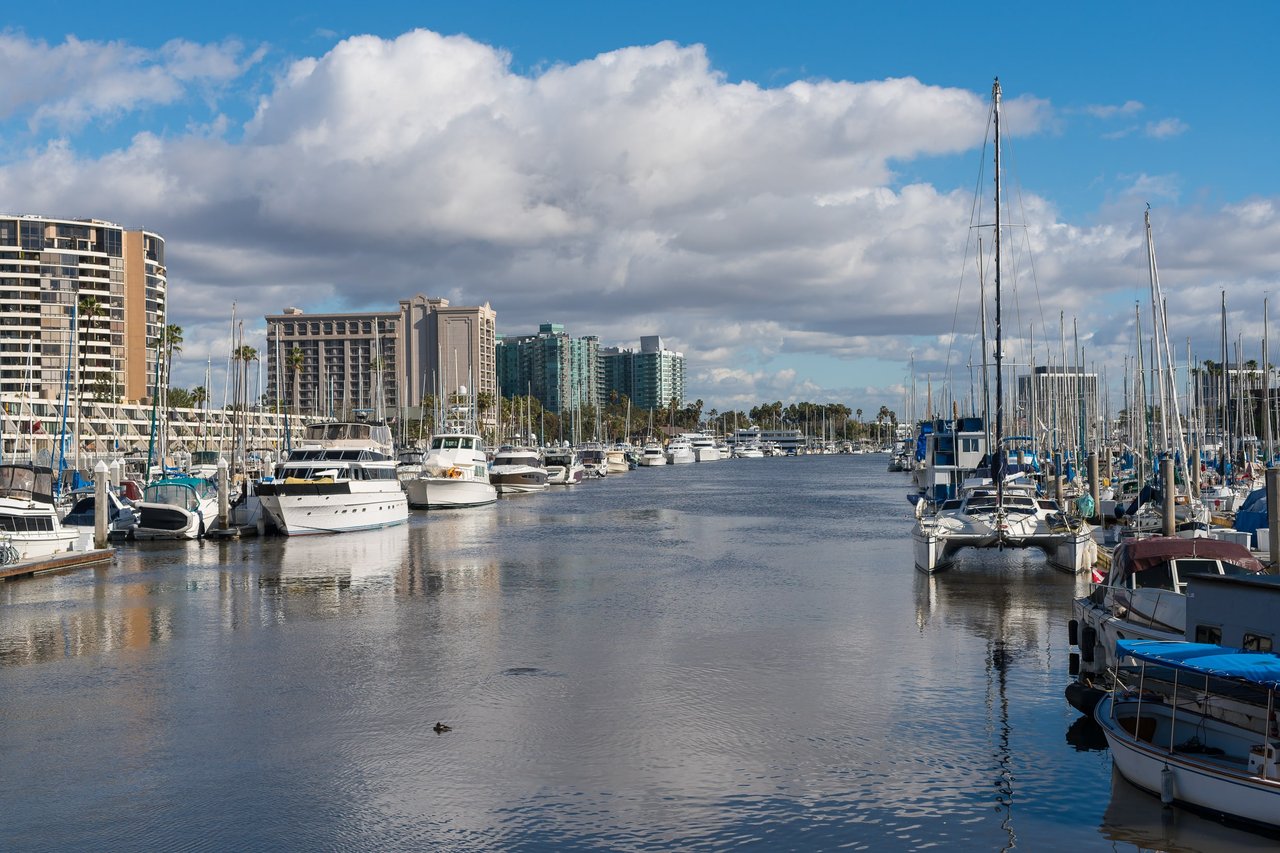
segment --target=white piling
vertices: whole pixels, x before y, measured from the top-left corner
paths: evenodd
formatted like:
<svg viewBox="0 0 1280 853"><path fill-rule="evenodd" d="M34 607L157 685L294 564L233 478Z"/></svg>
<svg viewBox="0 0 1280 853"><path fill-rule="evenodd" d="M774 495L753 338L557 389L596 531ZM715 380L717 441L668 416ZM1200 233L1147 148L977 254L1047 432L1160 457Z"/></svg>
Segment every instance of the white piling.
<svg viewBox="0 0 1280 853"><path fill-rule="evenodd" d="M218 512L219 527L226 530L229 526L229 479L228 464L225 458L219 457L217 464Z"/></svg>
<svg viewBox="0 0 1280 853"><path fill-rule="evenodd" d="M109 503L108 492L110 488L109 469L105 462L100 460L94 468L95 499L94 526L94 548L103 549L108 546Z"/></svg>

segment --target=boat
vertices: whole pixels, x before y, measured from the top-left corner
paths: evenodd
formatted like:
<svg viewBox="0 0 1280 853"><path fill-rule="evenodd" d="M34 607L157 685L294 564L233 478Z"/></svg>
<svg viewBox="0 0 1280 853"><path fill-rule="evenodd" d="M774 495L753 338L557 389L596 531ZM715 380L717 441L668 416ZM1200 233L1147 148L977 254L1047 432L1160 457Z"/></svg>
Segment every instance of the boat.
<svg viewBox="0 0 1280 853"><path fill-rule="evenodd" d="M71 550L81 534L78 529L64 527L59 518L52 494L53 477L51 468L32 464L11 463L0 465L0 540L6 540L16 551L18 560L41 559L60 552Z"/></svg>
<svg viewBox="0 0 1280 853"><path fill-rule="evenodd" d="M408 482L423 474L425 456L424 452L416 447L404 447L397 450L396 475L402 486L407 489Z"/></svg>
<svg viewBox="0 0 1280 853"><path fill-rule="evenodd" d="M546 491L548 484L548 475L538 451L532 448L506 445L500 448L495 455L490 470L490 480L497 489L498 495Z"/></svg>
<svg viewBox="0 0 1280 853"><path fill-rule="evenodd" d="M1114 550L1106 573L1098 572L1091 593L1073 600L1073 622L1070 626L1071 644L1079 646L1080 672L1083 681L1101 677L1118 664L1111 654L1119 638L1178 641L1186 639L1188 605L1187 588L1192 575L1243 577L1259 575L1264 567L1245 547L1234 542L1208 538L1160 537L1123 540Z"/></svg>
<svg viewBox="0 0 1280 853"><path fill-rule="evenodd" d="M404 481L409 507L424 509L457 508L480 506L490 504L497 500L497 490L490 480L488 464L481 436L474 434L457 433L433 436L429 449L421 463L421 469L417 475Z"/></svg>
<svg viewBox="0 0 1280 853"><path fill-rule="evenodd" d="M642 447L638 463L641 466L656 466L669 464L663 446L655 441L649 441Z"/></svg>
<svg viewBox="0 0 1280 853"><path fill-rule="evenodd" d="M96 521L96 493L93 487L87 487L73 492L71 508L62 520L63 526L93 531ZM131 536L138 520L134 505L123 500L114 490L108 489L107 493L108 507L108 535L113 538Z"/></svg>
<svg viewBox="0 0 1280 853"><path fill-rule="evenodd" d="M602 446L596 443L588 443L577 450L587 478L601 478L608 475L608 464L605 451Z"/></svg>
<svg viewBox="0 0 1280 853"><path fill-rule="evenodd" d="M683 436L689 443L694 453L695 461L700 462L717 461L721 459L720 451L716 446L714 437L701 433L687 433Z"/></svg>
<svg viewBox="0 0 1280 853"><path fill-rule="evenodd" d="M143 540L176 539L192 540L202 537L216 522L218 510L217 485L209 479L187 476L173 476L151 482L145 487L141 500L136 503L137 525L133 531L134 538Z"/></svg>
<svg viewBox="0 0 1280 853"><path fill-rule="evenodd" d="M612 474L625 473L631 469L627 454L628 447L616 446L605 451L605 458L606 474Z"/></svg>
<svg viewBox="0 0 1280 853"><path fill-rule="evenodd" d="M1117 641L1114 652L1116 658L1133 658L1140 663L1137 685L1118 685L1094 707L1094 717L1107 740L1115 767L1126 780L1169 804L1175 804L1271 830L1280 828L1280 734L1276 727L1276 695L1280 685L1280 660L1274 654L1242 651L1213 644L1124 639ZM1170 693L1157 693L1143 689L1150 669L1165 670L1174 685ZM1222 713L1225 702L1237 708L1247 704L1253 713Z"/></svg>
<svg viewBox="0 0 1280 853"><path fill-rule="evenodd" d="M375 529L405 523L408 519L408 500L398 480L390 428L379 422L357 421L308 424L300 442L276 468L273 475L257 482L257 494L266 513L281 532L291 536Z"/></svg>
<svg viewBox="0 0 1280 853"><path fill-rule="evenodd" d="M561 447L549 447L544 451L543 460L546 471L548 485L575 485L581 482L585 476L585 468L576 450L568 446Z"/></svg>
<svg viewBox="0 0 1280 853"><path fill-rule="evenodd" d="M916 566L927 573L947 568L962 548L1038 547L1044 552L1049 564L1075 574L1093 566L1097 559L1097 545L1086 522L1066 516L1055 500L1039 497L1035 483L1020 472L997 483L990 478L971 478L962 486L960 496L943 502L933 513L924 512L925 501L917 502L918 519L913 531L913 547Z"/></svg>
<svg viewBox="0 0 1280 853"><path fill-rule="evenodd" d="M685 436L677 436L668 443L666 450L667 459L669 464L687 464L695 462L696 458L692 445Z"/></svg>

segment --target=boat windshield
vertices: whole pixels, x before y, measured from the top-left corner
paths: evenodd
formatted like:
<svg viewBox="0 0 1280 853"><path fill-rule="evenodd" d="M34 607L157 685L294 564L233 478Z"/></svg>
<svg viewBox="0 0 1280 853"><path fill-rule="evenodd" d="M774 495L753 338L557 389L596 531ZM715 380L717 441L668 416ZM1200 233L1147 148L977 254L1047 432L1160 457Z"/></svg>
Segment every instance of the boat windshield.
<svg viewBox="0 0 1280 853"><path fill-rule="evenodd" d="M198 504L195 491L190 485L174 483L152 484L145 489L144 502L172 505L189 509L194 507Z"/></svg>
<svg viewBox="0 0 1280 853"><path fill-rule="evenodd" d="M52 477L51 470L47 468L18 465L0 465L0 496L12 497L25 500L39 498L50 502L52 495Z"/></svg>

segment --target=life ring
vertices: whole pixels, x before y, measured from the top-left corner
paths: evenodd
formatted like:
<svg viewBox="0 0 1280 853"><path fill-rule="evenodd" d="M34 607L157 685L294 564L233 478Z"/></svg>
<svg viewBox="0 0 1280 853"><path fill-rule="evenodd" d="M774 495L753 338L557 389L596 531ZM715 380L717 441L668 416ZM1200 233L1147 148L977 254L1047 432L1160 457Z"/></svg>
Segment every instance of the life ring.
<svg viewBox="0 0 1280 853"><path fill-rule="evenodd" d="M462 477L462 471L456 467L450 467L446 472L446 476L451 479L457 479Z"/></svg>

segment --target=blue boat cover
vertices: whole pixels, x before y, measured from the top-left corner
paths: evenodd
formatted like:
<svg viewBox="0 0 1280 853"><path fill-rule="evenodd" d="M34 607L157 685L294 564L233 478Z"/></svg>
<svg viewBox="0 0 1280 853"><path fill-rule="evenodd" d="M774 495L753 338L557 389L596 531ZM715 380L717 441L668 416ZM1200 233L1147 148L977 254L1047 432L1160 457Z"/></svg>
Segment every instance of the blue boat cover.
<svg viewBox="0 0 1280 853"><path fill-rule="evenodd" d="M1237 679L1272 689L1280 689L1280 658L1271 653L1243 652L1237 649L1210 644L1183 642L1124 640L1117 640L1117 657L1130 656L1141 660L1213 677Z"/></svg>

